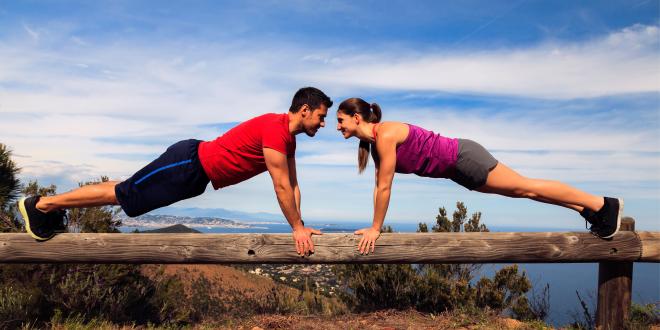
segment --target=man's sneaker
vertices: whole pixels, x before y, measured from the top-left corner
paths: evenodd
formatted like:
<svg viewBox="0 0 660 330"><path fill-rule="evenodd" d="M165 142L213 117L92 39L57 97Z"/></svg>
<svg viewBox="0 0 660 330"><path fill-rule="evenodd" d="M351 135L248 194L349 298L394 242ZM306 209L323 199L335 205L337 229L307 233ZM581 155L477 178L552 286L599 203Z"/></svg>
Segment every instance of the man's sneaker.
<svg viewBox="0 0 660 330"><path fill-rule="evenodd" d="M622 199L616 198L605 197L603 207L587 220L592 224L590 231L597 236L605 239L613 237L619 230L622 216L624 203Z"/></svg>
<svg viewBox="0 0 660 330"><path fill-rule="evenodd" d="M67 231L68 221L68 216L65 210L59 210L46 213L50 218L48 223L52 230L56 233L61 233Z"/></svg>
<svg viewBox="0 0 660 330"><path fill-rule="evenodd" d="M51 215L40 211L35 207L41 196L31 196L20 200L18 204L20 212L24 220L27 232L35 239L39 241L44 241L53 237L55 233L50 225Z"/></svg>

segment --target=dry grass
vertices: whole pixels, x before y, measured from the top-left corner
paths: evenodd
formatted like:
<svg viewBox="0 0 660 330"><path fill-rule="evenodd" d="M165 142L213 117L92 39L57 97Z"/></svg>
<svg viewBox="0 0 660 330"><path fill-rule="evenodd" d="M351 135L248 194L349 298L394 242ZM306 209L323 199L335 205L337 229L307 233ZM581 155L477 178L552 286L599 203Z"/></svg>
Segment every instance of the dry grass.
<svg viewBox="0 0 660 330"><path fill-rule="evenodd" d="M396 329L498 329L506 330L513 329L545 329L535 324L528 324L516 320L498 317L494 315L482 315L478 316L455 313L445 313L437 315L422 313L413 310L405 311L390 311L356 314L349 314L331 317L262 315L254 317L235 328L250 329L257 327L264 329L319 329L323 330L338 329L371 329L375 330Z"/></svg>
<svg viewBox="0 0 660 330"><path fill-rule="evenodd" d="M346 329L386 330L403 329L450 329L473 330L515 330L538 329L553 329L538 323L527 323L494 315L469 315L458 313L444 313L439 315L420 313L413 310L408 311L383 311L359 314L348 314L337 316L310 316L288 315L259 315L244 319L237 319L227 320L222 323L209 323L197 325L189 328L194 330L209 329L239 329L243 330L290 329L294 330L315 329L323 330ZM165 327L152 328L148 327L120 327L107 324L81 325L74 322L68 322L63 325L56 325L52 329L96 329L119 330L154 329L169 329Z"/></svg>

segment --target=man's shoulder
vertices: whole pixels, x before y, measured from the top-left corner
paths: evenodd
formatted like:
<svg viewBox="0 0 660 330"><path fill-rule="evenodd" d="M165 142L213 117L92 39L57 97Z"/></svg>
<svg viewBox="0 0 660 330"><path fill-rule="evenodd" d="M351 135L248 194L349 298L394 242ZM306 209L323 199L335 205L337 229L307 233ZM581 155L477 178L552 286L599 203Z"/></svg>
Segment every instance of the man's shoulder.
<svg viewBox="0 0 660 330"><path fill-rule="evenodd" d="M265 131L280 131L284 130L288 131L288 115L280 113L267 113L254 118L253 118L255 126L259 126Z"/></svg>
<svg viewBox="0 0 660 330"><path fill-rule="evenodd" d="M283 113L266 113L252 118L251 120L260 121L280 121L284 120L285 116L287 116L287 114Z"/></svg>
<svg viewBox="0 0 660 330"><path fill-rule="evenodd" d="M280 126L276 124L283 122L282 114L270 113L266 113L249 119L234 127L235 130L250 130L248 131L256 130L260 130L263 128L267 128L275 126Z"/></svg>

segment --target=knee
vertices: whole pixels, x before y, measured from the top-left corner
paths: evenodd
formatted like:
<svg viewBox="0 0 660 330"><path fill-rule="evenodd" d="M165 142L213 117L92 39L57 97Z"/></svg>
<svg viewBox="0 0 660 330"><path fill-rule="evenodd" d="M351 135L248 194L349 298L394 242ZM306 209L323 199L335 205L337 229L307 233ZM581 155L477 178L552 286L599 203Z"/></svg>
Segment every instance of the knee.
<svg viewBox="0 0 660 330"><path fill-rule="evenodd" d="M111 204L116 205L118 204L118 201L116 197L115 187L118 182L106 182L103 186L104 191L103 192L105 201Z"/></svg>
<svg viewBox="0 0 660 330"><path fill-rule="evenodd" d="M527 198L532 199L538 197L538 196L535 192L531 191L522 188L518 188L516 189L515 189L513 193L514 193L515 197L520 198Z"/></svg>

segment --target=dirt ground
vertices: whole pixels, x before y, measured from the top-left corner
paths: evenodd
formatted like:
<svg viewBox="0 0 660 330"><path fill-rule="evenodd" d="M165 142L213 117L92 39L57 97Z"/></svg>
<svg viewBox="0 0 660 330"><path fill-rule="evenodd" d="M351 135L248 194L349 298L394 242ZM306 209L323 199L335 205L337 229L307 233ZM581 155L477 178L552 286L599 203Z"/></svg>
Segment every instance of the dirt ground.
<svg viewBox="0 0 660 330"><path fill-rule="evenodd" d="M331 317L301 316L291 315L287 316L275 315L257 316L231 324L226 324L221 328L249 330L284 329L319 329L323 330L346 329L369 329L378 330L411 329L460 329L464 330L481 329L508 329L545 329L541 327L529 325L516 320L493 317L486 317L477 320L455 315L433 315L420 313L415 311L381 311L372 313L358 314L351 314Z"/></svg>
<svg viewBox="0 0 660 330"><path fill-rule="evenodd" d="M190 290L190 285L192 281L202 276L209 280L214 286L223 290L236 290L244 292L246 295L267 293L276 287L279 290L295 292L299 290L284 285L278 284L269 278L245 272L229 266L217 265L144 265L142 268L142 273L149 277L153 277L159 269L162 269L165 275L176 275L183 281L186 291Z"/></svg>

